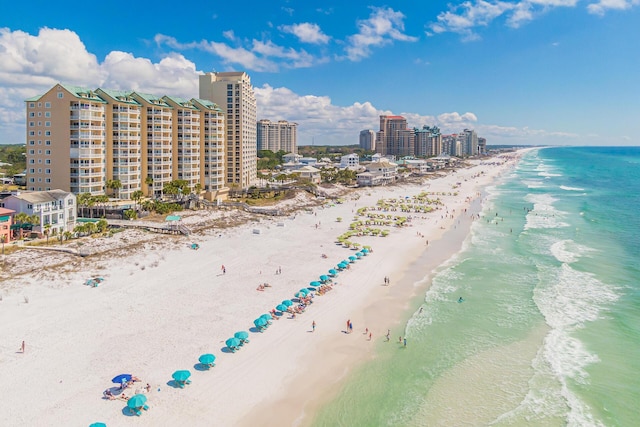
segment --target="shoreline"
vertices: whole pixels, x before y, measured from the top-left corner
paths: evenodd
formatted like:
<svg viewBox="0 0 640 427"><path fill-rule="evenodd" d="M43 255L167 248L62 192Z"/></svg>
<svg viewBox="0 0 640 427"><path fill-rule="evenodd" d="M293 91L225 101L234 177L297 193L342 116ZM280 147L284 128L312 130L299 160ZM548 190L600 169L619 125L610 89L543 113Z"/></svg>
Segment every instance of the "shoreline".
<svg viewBox="0 0 640 427"><path fill-rule="evenodd" d="M409 227L393 228L386 238L366 236L356 240L374 248L374 252L353 264L351 269L340 273L333 291L315 298L308 310L297 319L282 318L262 334L249 329L251 343L235 354L226 353L224 342L233 332L249 328L255 319L353 253L333 242L348 226L347 219L361 206L373 206L378 199L417 194L425 185L403 185L362 189L349 195L344 204L301 211L288 218L251 218L247 223L232 228L211 230L185 238L128 233L125 238L137 240L136 249L119 249L105 255L30 272L27 264L23 276L3 287L0 316L0 381L7 386L0 396L6 404L0 410L0 419L19 424L89 424L95 421L117 424L165 425L170 424L208 425L211 419L222 425L238 425L256 417L261 425L282 425L286 415L292 424L309 423L325 397L317 392L333 388L363 361L375 357L375 347L389 328L393 330L421 291L407 275L418 257L451 240L444 235L457 219L443 219L444 210L455 209L458 217L481 186L492 185L500 174L516 163L517 153L497 164L479 164L427 182L428 192L450 192L456 181L462 182L459 195L443 196L446 206L429 214L417 214ZM152 385L148 402L150 409L139 418L126 416L125 402L112 402L99 398L103 390L111 386L110 377L128 371ZM185 389L171 387L171 371L191 369L193 383ZM216 367L205 373L196 369L198 354L211 352L217 356ZM80 286L86 278L98 274L106 279L98 288ZM343 334L346 319L353 319L354 334ZM14 352L23 339L28 344L25 354ZM274 401L287 410L272 417ZM257 284L267 282L273 285L263 292L256 291ZM106 245L110 239L93 239L86 244ZM375 334L370 342L362 333L366 326ZM457 251L441 250L437 254L447 259ZM374 301L389 313L380 319ZM191 240L200 243L197 252L189 248ZM384 276L391 277L391 286L384 286ZM319 324L314 333L311 329L312 320ZM222 274L219 266L225 265L228 273ZM424 252L426 236L430 244ZM282 274L272 274L282 267Z"/></svg>
<svg viewBox="0 0 640 427"><path fill-rule="evenodd" d="M385 328L391 330L389 345L397 344L394 336L405 336L405 324L424 301L424 295L430 287L433 276L440 267L455 257L463 248L464 243L469 237L473 220L470 216L481 212L484 193L470 202L467 212L459 212L453 219L454 224L460 220L460 226L445 229L437 236L432 236L422 252L402 265L396 267L391 275L394 279L394 285L384 286L371 292L367 300L356 312L355 319L362 319L369 329L377 332L373 353L368 348L351 346L345 351L345 343L335 337L327 337L317 346L323 349L323 354L334 354L322 359L322 369L314 370L313 366L318 360L306 360L306 366L299 366L301 373L288 379L285 388L295 388L298 393L269 398L239 421L238 426L248 427L260 424L266 426L288 425L302 427L312 426L318 412L327 404L336 398L352 373L363 366L362 364L379 356L377 346L386 344ZM280 414L277 423L264 422L264 414L270 412ZM326 371L338 372L341 368L343 372L332 381L326 380ZM300 412L292 411L292 408L301 408ZM360 335L359 330L354 334Z"/></svg>

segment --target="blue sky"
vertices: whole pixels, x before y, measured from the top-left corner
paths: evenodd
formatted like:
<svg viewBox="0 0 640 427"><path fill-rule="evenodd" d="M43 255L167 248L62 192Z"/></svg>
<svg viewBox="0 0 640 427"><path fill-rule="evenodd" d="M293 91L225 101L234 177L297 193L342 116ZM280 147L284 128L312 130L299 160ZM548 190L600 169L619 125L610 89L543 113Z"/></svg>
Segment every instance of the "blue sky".
<svg viewBox="0 0 640 427"><path fill-rule="evenodd" d="M395 1L387 2L290 0L230 2L195 1L183 3L117 1L76 4L63 9L58 2L36 0L28 2L4 2L0 16L0 143L24 143L24 99L44 92L59 82L95 88L127 89L186 97L198 97L198 74L209 71L246 70L256 90L259 118L298 122L299 144L356 144L360 129L378 129L380 113L406 115L410 126L437 125L447 134L473 128L491 144L640 145L640 0L547 0Z"/></svg>

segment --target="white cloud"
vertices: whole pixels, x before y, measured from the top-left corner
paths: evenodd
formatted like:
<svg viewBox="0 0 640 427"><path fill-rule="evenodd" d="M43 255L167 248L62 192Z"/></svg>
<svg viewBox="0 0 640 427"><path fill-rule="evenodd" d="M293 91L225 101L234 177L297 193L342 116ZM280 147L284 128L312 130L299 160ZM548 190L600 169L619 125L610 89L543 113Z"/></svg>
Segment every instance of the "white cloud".
<svg viewBox="0 0 640 427"><path fill-rule="evenodd" d="M640 4L640 0L599 0L598 2L590 4L587 7L588 12L594 14L602 16L609 10L618 10L618 11L630 9L631 7L636 6Z"/></svg>
<svg viewBox="0 0 640 427"><path fill-rule="evenodd" d="M302 43L319 44L325 44L329 42L330 38L325 34L322 31L318 24L312 23L299 23L301 24L287 25L283 25L279 27L280 31L295 35Z"/></svg>
<svg viewBox="0 0 640 427"><path fill-rule="evenodd" d="M371 55L371 47L379 47L390 44L394 41L401 41L416 42L418 38L404 34L404 16L401 12L397 12L390 8L374 8L368 19L357 21L358 33L347 38L346 57L352 61L358 61Z"/></svg>
<svg viewBox="0 0 640 427"><path fill-rule="evenodd" d="M6 29L0 29L0 134L3 142L14 143L24 142L25 123L24 100L43 93L59 82L95 88L133 90L161 95L174 95L187 98L198 96L198 71L194 63L179 53L171 53L156 63L147 58L137 57L128 52L111 51L101 63L86 48L75 33L67 30L42 29L36 37L20 31L12 32ZM356 144L361 129L377 129L380 115L394 112L377 108L369 102L358 102L345 106L335 105L328 96L300 95L285 87L276 88L264 85L255 88L259 117L274 120L283 119L299 123L299 142L309 144L313 140L317 144ZM475 128L481 136L519 142L528 138L543 143L546 138L571 138L572 134L481 124L474 113L449 112L433 116L410 113L399 113L406 117L410 126L437 125L446 133L454 133L466 128ZM281 55L291 60L299 60L298 53L264 42L255 49L273 56ZM57 59L63 63L48 67L41 64L53 64ZM166 38L161 42L176 43L172 38ZM62 51L67 57L59 58Z"/></svg>

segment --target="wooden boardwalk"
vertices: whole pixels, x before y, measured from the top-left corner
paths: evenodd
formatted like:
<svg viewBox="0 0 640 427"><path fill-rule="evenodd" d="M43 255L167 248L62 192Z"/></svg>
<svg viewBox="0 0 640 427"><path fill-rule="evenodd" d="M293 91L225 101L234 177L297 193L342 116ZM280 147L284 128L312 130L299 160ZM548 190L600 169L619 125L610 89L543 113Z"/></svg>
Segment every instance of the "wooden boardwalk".
<svg viewBox="0 0 640 427"><path fill-rule="evenodd" d="M136 228L158 233L169 234L178 234L189 235L191 232L187 227L181 224L169 223L170 222L161 223L149 221L133 220L124 220L108 219L107 221L109 226L128 228Z"/></svg>

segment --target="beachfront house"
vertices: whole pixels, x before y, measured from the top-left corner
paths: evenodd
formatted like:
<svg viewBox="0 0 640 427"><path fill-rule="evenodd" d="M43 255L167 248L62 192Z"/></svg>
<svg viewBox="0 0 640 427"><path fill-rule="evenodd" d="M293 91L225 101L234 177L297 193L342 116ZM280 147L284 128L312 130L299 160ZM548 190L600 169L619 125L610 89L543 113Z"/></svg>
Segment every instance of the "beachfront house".
<svg viewBox="0 0 640 427"><path fill-rule="evenodd" d="M429 172L433 170L429 162L423 159L403 159L403 164L412 174L419 175L424 175Z"/></svg>
<svg viewBox="0 0 640 427"><path fill-rule="evenodd" d="M10 209L0 208L0 241L6 243L11 241L11 228L14 211Z"/></svg>
<svg viewBox="0 0 640 427"><path fill-rule="evenodd" d="M340 167L341 168L349 168L355 170L359 169L359 157L356 153L352 153L347 155L341 156Z"/></svg>
<svg viewBox="0 0 640 427"><path fill-rule="evenodd" d="M307 179L312 183L316 184L320 184L321 178L320 170L312 166L307 165L297 170L296 172L299 173L301 178Z"/></svg>
<svg viewBox="0 0 640 427"><path fill-rule="evenodd" d="M370 186L385 185L394 182L397 178L397 164L396 164L382 157L379 161L368 163L370 164L365 165L366 171L357 175L357 180L358 186Z"/></svg>
<svg viewBox="0 0 640 427"><path fill-rule="evenodd" d="M39 224L35 224L32 231L42 233L48 228L50 236L68 231L72 231L76 227L77 211L76 197L73 193L61 190L50 190L47 191L17 192L2 200L3 208L10 209L18 213L24 213L28 215L36 215L39 220Z"/></svg>

